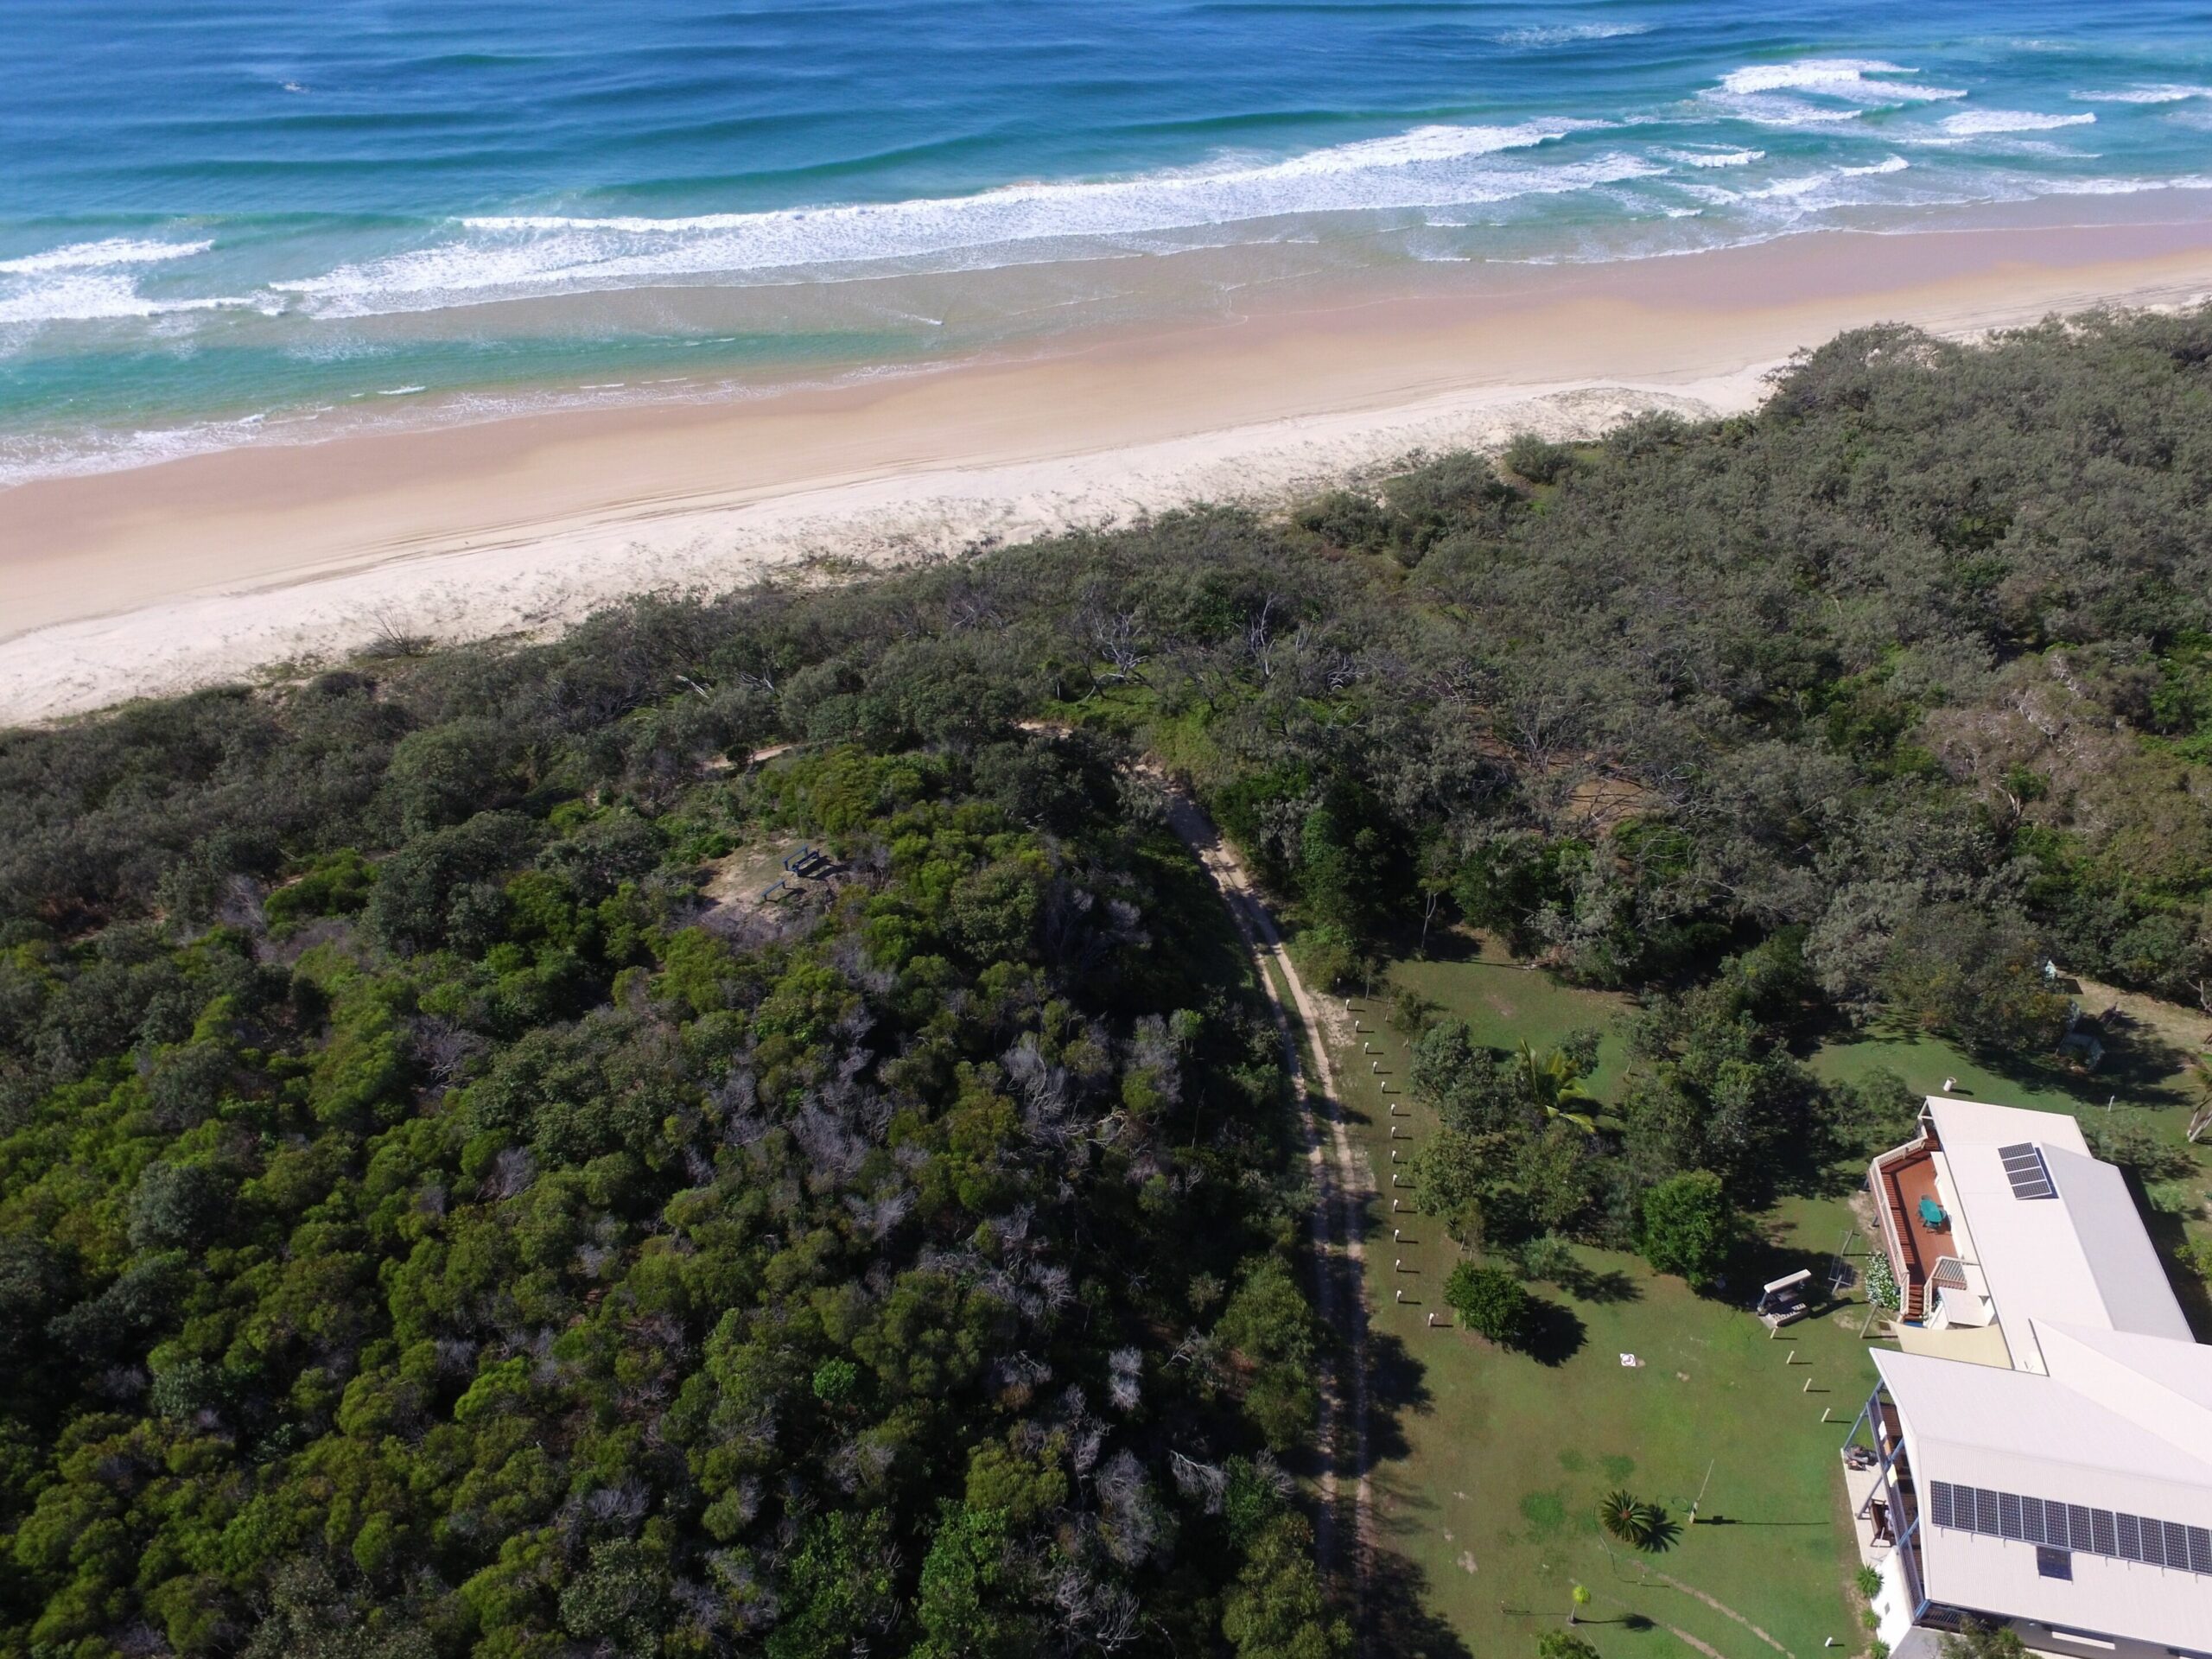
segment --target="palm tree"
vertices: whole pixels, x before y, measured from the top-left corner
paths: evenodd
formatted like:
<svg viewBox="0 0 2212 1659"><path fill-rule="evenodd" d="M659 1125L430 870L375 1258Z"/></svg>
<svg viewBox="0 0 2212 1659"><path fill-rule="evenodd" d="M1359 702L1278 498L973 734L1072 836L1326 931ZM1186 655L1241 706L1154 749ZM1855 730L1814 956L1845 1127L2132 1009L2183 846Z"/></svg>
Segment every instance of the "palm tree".
<svg viewBox="0 0 2212 1659"><path fill-rule="evenodd" d="M1594 1112L1600 1103L1580 1090L1582 1071L1573 1058L1560 1048L1548 1050L1540 1056L1524 1039L1518 1045L1517 1054L1522 1084L1529 1100L1541 1109L1546 1117L1564 1120L1589 1133L1596 1132Z"/></svg>
<svg viewBox="0 0 2212 1659"><path fill-rule="evenodd" d="M1664 1547L1673 1530L1664 1510L1657 1504L1635 1497L1624 1490L1616 1489L1602 1497L1599 1510L1601 1524L1610 1535L1639 1549L1649 1550Z"/></svg>

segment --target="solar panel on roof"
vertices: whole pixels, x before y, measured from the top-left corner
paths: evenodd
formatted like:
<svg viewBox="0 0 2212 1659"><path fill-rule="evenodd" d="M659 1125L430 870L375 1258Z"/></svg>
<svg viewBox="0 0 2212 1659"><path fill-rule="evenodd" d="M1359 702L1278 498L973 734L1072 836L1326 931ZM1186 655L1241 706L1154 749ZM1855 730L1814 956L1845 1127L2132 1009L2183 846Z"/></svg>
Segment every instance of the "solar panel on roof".
<svg viewBox="0 0 2212 1659"><path fill-rule="evenodd" d="M2212 1576L2212 1529L1946 1482L1929 1482L1926 1520L1938 1527Z"/></svg>
<svg viewBox="0 0 2212 1659"><path fill-rule="evenodd" d="M2019 1199L2055 1198L2056 1191L2039 1147L2033 1143L2020 1143L1997 1149L2014 1196Z"/></svg>

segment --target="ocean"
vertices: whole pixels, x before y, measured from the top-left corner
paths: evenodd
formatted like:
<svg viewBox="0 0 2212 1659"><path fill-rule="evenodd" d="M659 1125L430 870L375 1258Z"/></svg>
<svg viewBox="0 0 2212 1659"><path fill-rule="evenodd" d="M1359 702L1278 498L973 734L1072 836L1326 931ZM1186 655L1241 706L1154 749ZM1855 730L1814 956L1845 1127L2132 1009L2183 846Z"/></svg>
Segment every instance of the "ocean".
<svg viewBox="0 0 2212 1659"><path fill-rule="evenodd" d="M1786 0L1605 0L1515 5L1443 0L550 0L527 7L385 0L8 3L0 16L0 482L383 423L466 419L577 403L736 395L757 385L895 372L978 351L1037 348L1076 330L1235 308L1259 288L1357 282L1436 264L1640 259L1841 228L1912 232L2029 203L2048 215L2200 213L2212 180L2212 8L2151 1L1810 4Z"/></svg>

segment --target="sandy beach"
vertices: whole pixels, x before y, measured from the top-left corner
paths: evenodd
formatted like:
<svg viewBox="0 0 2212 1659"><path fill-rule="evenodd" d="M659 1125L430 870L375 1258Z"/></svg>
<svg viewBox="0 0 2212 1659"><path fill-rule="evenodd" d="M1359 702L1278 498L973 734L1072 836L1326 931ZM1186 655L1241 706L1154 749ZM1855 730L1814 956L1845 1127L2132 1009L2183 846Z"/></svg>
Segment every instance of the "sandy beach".
<svg viewBox="0 0 2212 1659"><path fill-rule="evenodd" d="M834 387L771 391L736 402L586 411L215 453L119 473L32 481L0 493L0 721L31 721L344 655L386 631L455 639L555 630L615 597L646 590L726 588L826 555L887 563L1137 516L1196 499L1271 504L1419 451L1492 444L1523 427L1560 436L1594 433L1638 408L1696 416L1752 407L1771 368L1848 327L1892 320L1964 335L2104 302L2171 307L2212 295L2212 222L1807 237L1722 252L1600 266L1438 267L1398 291L1281 296L1229 321L1077 340L1030 359L975 362Z"/></svg>

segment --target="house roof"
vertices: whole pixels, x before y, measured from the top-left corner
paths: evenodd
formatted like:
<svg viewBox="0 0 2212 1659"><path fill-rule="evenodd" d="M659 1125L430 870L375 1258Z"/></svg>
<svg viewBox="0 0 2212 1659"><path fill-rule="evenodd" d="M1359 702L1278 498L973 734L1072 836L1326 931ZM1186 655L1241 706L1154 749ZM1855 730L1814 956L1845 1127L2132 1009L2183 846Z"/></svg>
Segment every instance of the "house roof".
<svg viewBox="0 0 2212 1659"><path fill-rule="evenodd" d="M2120 1170L2090 1156L2077 1122L2063 1115L1936 1097L1928 1103L1965 1237L1987 1280L2015 1365L2012 1370L1925 1354L1876 1352L1876 1363L1904 1427L1920 1507L1923 1586L1933 1601L2037 1623L2200 1649L2212 1631L2212 1572L2159 1565L2111 1541L2153 1519L2212 1553L2212 1349L2196 1344ZM2070 1578L2047 1577L2039 1568L2036 1517L2044 1504L2067 1506ZM1937 1484L2001 1495L1998 1535L1975 1521L1944 1518L1950 1492L1938 1498ZM2069 1535L2088 1523L2094 1548Z"/></svg>
<svg viewBox="0 0 2212 1659"><path fill-rule="evenodd" d="M2183 1647L2202 1647L2212 1628L2212 1575L2075 1548L2069 1552L2070 1580L2044 1577L2034 1541L1936 1522L1935 1482L2081 1507L2094 1515L2148 1517L2186 1528L2212 1529L2212 1349L2096 1329L2044 1327L2037 1332L2054 1365L2050 1376L1912 1354L1877 1351L1875 1361L1901 1416L1921 1508L1922 1573L1931 1600L1992 1614Z"/></svg>
<svg viewBox="0 0 2212 1659"><path fill-rule="evenodd" d="M2082 1325L2190 1343L2192 1334L2146 1234L2120 1171L2090 1156L2078 1124L2068 1115L1937 1097L1928 1102L1954 1192L2018 1368L2040 1371L2048 1366L2029 1327L2046 1324ZM2052 1190L2050 1197L2021 1197L2006 1166L2005 1148L2035 1147Z"/></svg>

